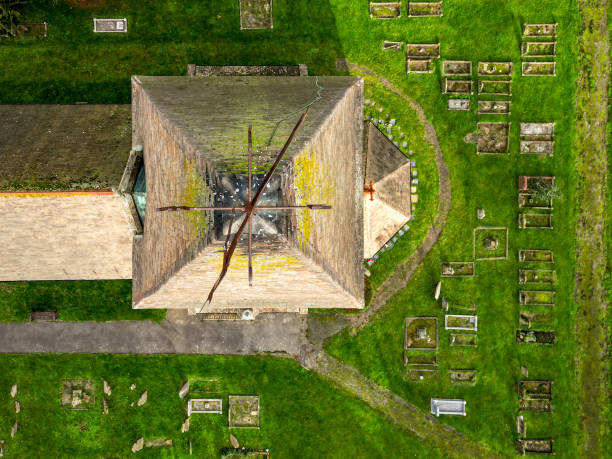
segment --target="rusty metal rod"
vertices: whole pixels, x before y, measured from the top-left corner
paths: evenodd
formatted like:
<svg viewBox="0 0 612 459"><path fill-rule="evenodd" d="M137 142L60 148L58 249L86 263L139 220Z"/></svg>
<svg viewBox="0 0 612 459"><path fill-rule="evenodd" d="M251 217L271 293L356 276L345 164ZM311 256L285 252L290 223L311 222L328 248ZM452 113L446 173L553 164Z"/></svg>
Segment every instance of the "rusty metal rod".
<svg viewBox="0 0 612 459"><path fill-rule="evenodd" d="M305 121L308 112L308 108L301 116L281 150L273 165L267 173L262 183L255 194L251 202L247 204L246 215L234 237L226 254L221 272L218 278L212 287L206 300L200 311L207 305L211 303L214 294L216 290L228 271L231 259L240 238L249 220L255 211L255 207L271 178L281 161L298 131Z"/></svg>
<svg viewBox="0 0 612 459"><path fill-rule="evenodd" d="M184 210L205 211L209 210L226 211L230 211L234 210L239 211L247 211L247 206L221 207L200 207L178 206L168 206L157 208L157 211L173 211ZM324 204L309 204L305 205L295 205L273 206L255 206L255 211L260 210L283 210L302 209L325 210L331 209L331 206Z"/></svg>
<svg viewBox="0 0 612 459"><path fill-rule="evenodd" d="M249 125L248 132L248 202L250 203L252 199L252 125ZM248 216L248 264L249 286L252 287L252 279L253 275L252 264L252 216Z"/></svg>

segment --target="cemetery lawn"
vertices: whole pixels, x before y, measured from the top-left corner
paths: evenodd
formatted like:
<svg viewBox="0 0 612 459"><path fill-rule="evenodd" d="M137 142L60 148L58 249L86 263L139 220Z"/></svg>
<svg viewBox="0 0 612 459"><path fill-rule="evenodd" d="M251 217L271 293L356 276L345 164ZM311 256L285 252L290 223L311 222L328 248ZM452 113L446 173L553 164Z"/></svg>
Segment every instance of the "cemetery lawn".
<svg viewBox="0 0 612 459"><path fill-rule="evenodd" d="M430 397L464 398L467 402L466 418L447 416L440 419L475 439L506 455L515 455L516 415L524 415L528 438L553 438L556 454L573 456L578 452L580 408L575 378L577 349L574 337L575 307L573 300L575 252L575 193L577 178L575 168L575 87L577 56L576 37L580 35L576 2L543 1L532 3L517 1L482 1L444 2L444 18L371 21L361 13L366 4L336 5L334 12L345 19L338 28L346 59L375 70L420 104L435 127L450 174L452 193L451 209L442 236L405 288L390 301L366 327L353 337L347 331L329 340L325 350L425 411L429 409ZM442 59L471 60L475 69L477 61L513 61L511 116L477 115L474 108L478 100L492 100L496 98L471 96L471 112L447 111L447 97L441 94L441 62L437 61L434 74L406 75L404 54L381 50L382 40L441 44ZM556 345L516 344L515 332L519 327L519 292L518 275L518 249L553 249L557 277L554 308L533 307L533 312L550 313L552 322L539 328L556 331ZM449 298L449 314L473 314L461 307L478 306L478 348L450 347L449 332L444 330L444 313L433 297L443 261L473 261L473 229L478 226L504 226L509 230L509 259L475 262L475 278L443 278L441 296ZM440 322L438 360L439 378L422 383L406 381L403 363L404 320L413 316L437 316ZM517 180L519 175L554 175L563 197L554 201L553 230L518 229ZM557 22L557 77L521 77L520 45L522 23ZM475 131L477 121L510 121L510 155L475 155L475 145L465 143L463 137ZM546 122L555 121L555 156L543 158L517 153L520 122ZM519 413L516 386L520 379L553 380L553 413ZM375 289L386 279L398 261L390 259L396 248L385 253L371 269L370 285ZM449 375L450 369L475 369L478 373L475 386L451 385ZM485 208L486 217L479 221L476 216L476 209ZM520 366L528 368L528 379L521 376ZM546 290L543 284L528 288Z"/></svg>
<svg viewBox="0 0 612 459"><path fill-rule="evenodd" d="M147 320L162 321L165 316L165 310L133 310L131 304L132 283L128 280L117 280L113 281L47 281L25 282L0 282L0 322L28 321L32 311L58 311L58 321L99 321L122 320Z"/></svg>
<svg viewBox="0 0 612 459"><path fill-rule="evenodd" d="M6 457L129 457L133 443L140 439L173 439L173 448L149 449L140 453L148 457L185 457L189 455L189 442L191 438L194 457L220 457L220 449L230 446L229 433L235 435L242 446L251 449L269 449L271 457L336 458L359 457L442 457L411 434L397 427L362 402L332 388L313 373L305 370L292 360L270 357L83 355L0 355L0 431L7 443ZM184 399L178 398L179 389L188 378L219 378L219 391L211 394L191 394L192 398L222 398L223 414L195 414L191 416L190 432L181 433L181 426L187 417L186 406L189 395ZM260 399L260 429L228 429L228 395L258 395ZM93 379L95 386L94 407L88 410L72 410L60 405L60 385L64 379ZM103 415L103 379L110 383L109 414ZM17 382L18 386L17 400L21 403L21 412L15 415L9 389ZM143 407L131 406L146 389L149 400ZM16 420L20 423L14 440L7 435ZM136 385L135 391L129 390L132 383Z"/></svg>

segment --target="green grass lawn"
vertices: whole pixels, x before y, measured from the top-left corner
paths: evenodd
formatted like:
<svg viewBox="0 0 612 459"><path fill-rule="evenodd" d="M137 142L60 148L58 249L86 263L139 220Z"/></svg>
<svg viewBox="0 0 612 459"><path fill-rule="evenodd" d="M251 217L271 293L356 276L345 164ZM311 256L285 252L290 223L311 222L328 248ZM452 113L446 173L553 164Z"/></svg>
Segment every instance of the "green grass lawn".
<svg viewBox="0 0 612 459"><path fill-rule="evenodd" d="M416 437L393 425L381 415L361 402L334 390L317 376L290 360L270 357L236 357L76 355L34 356L1 355L0 361L0 426L1 438L7 440L7 457L129 457L133 443L138 439L173 439L173 448L156 450L148 449L138 454L148 457L187 457L191 439L194 457L218 457L221 449L229 446L229 433L234 434L242 446L255 449L269 448L271 457L280 458L298 457L309 458L439 457L436 452L421 444ZM219 390L206 397L223 399L223 414L193 414L189 433L180 433L181 426L187 417L186 400L178 397L179 389L188 378L219 379ZM260 399L260 429L228 429L228 395L258 395ZM92 379L96 385L95 406L88 410L71 410L60 405L60 385L64 379ZM110 383L109 415L102 413L102 380ZM19 387L16 398L21 404L21 412L15 415L9 391L15 382ZM146 389L149 401L142 407L131 406ZM11 440L8 434L16 419L19 423L18 434ZM136 384L135 391L130 390L130 384Z"/></svg>
<svg viewBox="0 0 612 459"><path fill-rule="evenodd" d="M421 104L435 126L451 176L452 200L448 223L439 241L407 287L390 301L382 315L355 337L344 334L332 340L326 347L331 353L426 410L431 397L466 398L468 415L464 418L445 417L444 421L505 454L513 454L518 403L516 388L521 365L528 367L530 379L553 379L553 414L525 413L529 438L554 437L556 454L573 458L578 442L577 394L574 388L574 306L572 299L574 280L574 191L575 185L573 139L575 58L576 4L544 1L530 4L518 2L465 1L444 3L444 18L376 22L344 12L353 19L338 31L348 59L369 66L386 77ZM379 49L382 39L413 42L440 42L442 58L477 61L514 61L511 116L477 116L473 107L469 113L446 111L446 97L440 94L440 64L432 75L404 75L402 53L384 52ZM546 248L554 250L557 278L553 322L548 328L557 331L557 344L549 347L515 344L514 333L518 326L518 251L522 248ZM503 226L509 229L509 260L476 262L476 277L442 280L442 296L449 297L450 313L467 314L461 307L477 304L478 325L478 348L450 347L449 332L443 329L444 313L433 297L443 261L473 261L473 229L478 226ZM422 383L406 381L402 364L403 326L406 316L437 316L440 322L438 359L440 378ZM564 197L554 203L553 230L518 230L517 179L518 175L555 175ZM522 22L558 22L557 53L557 78L520 77L520 50ZM496 121L500 118L511 122L509 155L475 155L475 146L463 142L464 136L475 131L477 121ZM518 154L519 122L537 122L555 121L555 154L550 159ZM450 385L449 369L477 369L477 383L473 387ZM385 262L372 266L372 277L377 278L390 270ZM485 220L476 220L476 208L485 208ZM368 30L368 40L364 40L354 30ZM491 98L471 96L471 105ZM364 8L356 5L351 11Z"/></svg>
<svg viewBox="0 0 612 459"><path fill-rule="evenodd" d="M132 285L130 280L119 280L115 281L50 281L28 282L0 282L0 322L27 321L32 311L58 311L58 320L65 321L97 321L120 320L148 320L161 321L165 316L165 310L133 310L131 303Z"/></svg>
<svg viewBox="0 0 612 459"><path fill-rule="evenodd" d="M557 456L576 457L579 410L575 387L574 305L572 301L575 221L574 83L577 56L578 14L575 1L468 0L443 2L443 18L402 18L391 20L369 20L367 1L336 0L304 2L274 1L274 29L270 31L239 31L238 2L145 2L109 0L103 8L80 10L38 1L26 19L49 21L49 39L0 43L0 61L6 64L0 77L0 103L130 102L130 74L183 75L188 64L308 64L311 74L335 74L335 57L345 57L382 75L422 106L436 130L451 176L452 200L448 223L439 241L405 290L392 299L381 318L354 337L342 334L328 345L328 351L426 411L431 397L457 397L467 399L467 417L442 419L473 438L509 455L513 453L518 402L516 387L522 365L529 369L529 379L553 379L553 414L525 414L529 438L554 437ZM477 226L503 226L509 229L509 260L476 262L476 277L443 280L443 295L449 298L451 309L476 303L479 326L477 349L449 347L449 333L440 328L438 357L440 378L423 384L404 380L402 361L403 325L406 316L437 316L443 325L444 314L432 297L443 261L468 261L473 259L473 229ZM475 71L478 61L512 61L514 65L511 116L476 115L476 101L496 98L470 96L472 108L469 112L448 112L441 90L441 61L434 61L434 74L406 74L403 52L382 51L382 40L441 44L442 59L471 60ZM410 140L419 172L419 202L410 233L372 267L370 283L375 289L387 278L397 264L411 255L425 233L437 204L437 182L431 147L422 140L421 126L405 102L366 78L366 95L386 107L406 130L413 128ZM553 249L557 277L553 323L548 327L557 331L556 346L516 345L513 334L518 326L518 249ZM555 175L564 198L554 202L553 230L518 230L517 175ZM520 47L522 23L558 22L556 77L526 77L520 75ZM475 155L475 145L463 142L465 136L476 131L476 122L501 119L511 122L509 155ZM555 121L555 155L549 158L518 154L519 122L546 122ZM128 35L92 35L93 16L128 17ZM453 386L448 381L448 369L476 369L479 375L475 386ZM342 428L341 415L330 426L322 424L315 430ZM486 209L485 220L476 219L476 208ZM313 449L325 441L315 438ZM23 366L34 361L24 356Z"/></svg>

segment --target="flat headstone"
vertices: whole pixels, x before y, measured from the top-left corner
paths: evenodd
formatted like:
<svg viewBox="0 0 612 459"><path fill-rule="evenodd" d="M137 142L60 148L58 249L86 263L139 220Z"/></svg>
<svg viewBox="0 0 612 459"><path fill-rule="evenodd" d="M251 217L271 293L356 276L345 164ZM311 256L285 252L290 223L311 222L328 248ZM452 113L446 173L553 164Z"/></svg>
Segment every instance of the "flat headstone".
<svg viewBox="0 0 612 459"><path fill-rule="evenodd" d="M15 401L14 404L15 413L17 414L20 413L21 409L21 405L19 401Z"/></svg>
<svg viewBox="0 0 612 459"><path fill-rule="evenodd" d="M477 217L480 221L481 220L485 217L485 210L483 208L479 208L477 211Z"/></svg>
<svg viewBox="0 0 612 459"><path fill-rule="evenodd" d="M148 392L146 391L144 391L141 395L137 403L138 406L142 406L147 402L148 398Z"/></svg>
<svg viewBox="0 0 612 459"><path fill-rule="evenodd" d="M189 431L190 427L190 418L188 417L184 422L181 427L181 432L184 433Z"/></svg>
<svg viewBox="0 0 612 459"><path fill-rule="evenodd" d="M436 301L439 299L441 291L441 282L438 282L437 286L436 287L434 297Z"/></svg>
<svg viewBox="0 0 612 459"><path fill-rule="evenodd" d="M132 452L134 453L140 451L144 448L144 438L142 437L136 441L133 445L132 448Z"/></svg>
<svg viewBox="0 0 612 459"><path fill-rule="evenodd" d="M103 398L103 414L107 415L109 412L109 407L108 402L106 398Z"/></svg>
<svg viewBox="0 0 612 459"><path fill-rule="evenodd" d="M112 395L111 394L111 388L109 384L105 379L103 382L103 392L108 396Z"/></svg>
<svg viewBox="0 0 612 459"><path fill-rule="evenodd" d="M520 370L523 377L528 377L528 369L526 367L522 366L521 366Z"/></svg>
<svg viewBox="0 0 612 459"><path fill-rule="evenodd" d="M16 434L18 430L19 425L17 421L16 421L12 427L10 433L11 438L13 438Z"/></svg>
<svg viewBox="0 0 612 459"><path fill-rule="evenodd" d="M131 390L135 390L136 386L136 384L132 383L134 384L131 384L130 388Z"/></svg>
<svg viewBox="0 0 612 459"><path fill-rule="evenodd" d="M127 33L127 19L125 18L120 19L94 18L94 33Z"/></svg>
<svg viewBox="0 0 612 459"><path fill-rule="evenodd" d="M240 445L236 437L232 434L230 434L229 437L230 445L231 443L232 447L237 449L241 446Z"/></svg>
<svg viewBox="0 0 612 459"><path fill-rule="evenodd" d="M179 391L179 397L182 398L183 398L188 394L189 390L189 381L186 381L182 386Z"/></svg>
<svg viewBox="0 0 612 459"><path fill-rule="evenodd" d="M12 388L11 386L11 390L10 394L12 398L15 398L16 395L18 390L18 386L17 384L13 384Z"/></svg>
<svg viewBox="0 0 612 459"><path fill-rule="evenodd" d="M145 440L144 445L147 448L156 448L167 447L172 446L173 442L172 439L149 439Z"/></svg>

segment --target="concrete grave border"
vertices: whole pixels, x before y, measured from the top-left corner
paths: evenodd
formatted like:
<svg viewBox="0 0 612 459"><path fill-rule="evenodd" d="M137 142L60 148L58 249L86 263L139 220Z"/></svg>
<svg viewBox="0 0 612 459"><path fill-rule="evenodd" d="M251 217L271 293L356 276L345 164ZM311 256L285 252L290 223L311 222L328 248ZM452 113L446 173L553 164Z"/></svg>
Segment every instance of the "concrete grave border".
<svg viewBox="0 0 612 459"><path fill-rule="evenodd" d="M420 2L408 1L408 17L442 17L443 15L442 5L442 1L432 2L431 1L427 2ZM428 7L432 9L432 13L418 14L413 14L413 6L417 8L419 7L428 8ZM439 8L439 15L435 12Z"/></svg>
<svg viewBox="0 0 612 459"><path fill-rule="evenodd" d="M443 93L446 94L469 95L473 94L473 80L459 80L449 79L445 77L443 81ZM450 88L455 85L460 86L465 86L463 85L469 86L469 89L461 90L454 90Z"/></svg>
<svg viewBox="0 0 612 459"><path fill-rule="evenodd" d="M432 61L431 59L407 59L406 64L406 74L415 73L419 74L431 73L433 72Z"/></svg>
<svg viewBox="0 0 612 459"><path fill-rule="evenodd" d="M532 213L526 212L528 213L519 213L518 220L518 227L521 229L553 229L553 225L552 221L553 213ZM526 218L531 217L535 217L537 216L547 216L549 222L547 226L527 226Z"/></svg>
<svg viewBox="0 0 612 459"><path fill-rule="evenodd" d="M475 273L475 267L474 262L442 262L441 265L441 277L474 277ZM467 266L471 265L472 270L471 274L454 274L448 275L450 274L444 274L444 266L447 265L452 268L454 266L460 266L467 265Z"/></svg>
<svg viewBox="0 0 612 459"><path fill-rule="evenodd" d="M437 351L438 347L438 317L424 317L416 316L414 317L407 317L404 322L405 329L404 332L404 350L425 351ZM414 347L408 347L408 327L414 320L430 320L434 322L435 330L435 347L428 347L424 348Z"/></svg>
<svg viewBox="0 0 612 459"><path fill-rule="evenodd" d="M512 96L512 80L478 80L478 95L493 95L508 96ZM491 90L486 86L491 85L505 85L508 89L504 92L496 92Z"/></svg>
<svg viewBox="0 0 612 459"><path fill-rule="evenodd" d="M442 63L442 76L449 76L453 77L462 76L472 76L472 61L456 60L444 60ZM457 73L449 72L446 65L451 65L453 64L460 65L469 64L469 71L465 73Z"/></svg>
<svg viewBox="0 0 612 459"><path fill-rule="evenodd" d="M525 41L521 43L521 56L523 57L530 58L549 57L551 58L556 57L556 47L557 41L547 41L541 42L529 41ZM535 53L530 52L530 48L531 48L537 45L543 45L552 46L552 53L545 54Z"/></svg>
<svg viewBox="0 0 612 459"><path fill-rule="evenodd" d="M554 254L553 250L547 249L520 249L518 253L518 261L524 263L537 263L554 264ZM525 256L527 252L536 252L540 253L542 252L546 252L550 253L550 261L530 260L525 260Z"/></svg>
<svg viewBox="0 0 612 459"><path fill-rule="evenodd" d="M384 20L387 19L396 19L401 17L401 2L369 2L369 15L370 19ZM390 9L394 7L397 11L397 16L376 16L373 11L377 8L375 7L385 7Z"/></svg>
<svg viewBox="0 0 612 459"><path fill-rule="evenodd" d="M187 406L188 412L188 416L191 416L193 414L222 414L223 410L223 403L222 399L214 399L208 398L210 399L189 399ZM196 410L193 408L194 402L203 402L201 403L209 402L218 403L220 408L213 410Z"/></svg>
<svg viewBox="0 0 612 459"><path fill-rule="evenodd" d="M555 290L519 290L519 294L518 297L519 301L519 305L524 306L554 306L555 304L554 298L555 298ZM533 293L545 293L550 294L551 301L550 303L534 302L527 302L526 296Z"/></svg>
<svg viewBox="0 0 612 459"><path fill-rule="evenodd" d="M556 76L556 62L552 61L543 62L543 61L530 61L526 62L522 62L522 76L533 77L549 77ZM529 66L537 66L543 68L547 68L547 67L551 69L552 73L526 73L530 71L526 68Z"/></svg>
<svg viewBox="0 0 612 459"><path fill-rule="evenodd" d="M498 101L479 100L478 105L477 114L492 115L511 115L511 101L504 100ZM496 108L497 103L501 105L501 110ZM487 108L489 103L491 105L491 109Z"/></svg>
<svg viewBox="0 0 612 459"><path fill-rule="evenodd" d="M531 24L525 23L523 25L522 34L523 38L552 38L556 37L556 31L557 23L550 23L542 24L544 23ZM550 32L538 33L540 32L534 33L528 33L529 30L533 28L537 28L542 27L547 29L550 28L551 30Z"/></svg>
<svg viewBox="0 0 612 459"><path fill-rule="evenodd" d="M450 314L445 314L445 330L471 331L478 332L478 315L472 315ZM470 320L473 324L473 327L466 327L452 326L452 327L448 325L448 318L461 318Z"/></svg>
<svg viewBox="0 0 612 459"><path fill-rule="evenodd" d="M474 333L450 333L449 338L449 346L454 347L474 347L474 348L478 347L478 335ZM472 344L457 344L457 338L469 337L467 338L474 343Z"/></svg>
<svg viewBox="0 0 612 459"><path fill-rule="evenodd" d="M543 206L539 205L532 206L526 205L524 201L530 197L530 196L534 196L535 193L529 192L519 192L518 197L518 205L519 209L534 209L549 210L553 210L553 199L549 198L547 206Z"/></svg>
<svg viewBox="0 0 612 459"><path fill-rule="evenodd" d="M556 270L552 269L526 269L520 268L518 272L518 285L536 285L543 284L554 285L556 282ZM539 273L537 272L547 273L551 274L552 280L548 281L527 281L523 276L529 273Z"/></svg>
<svg viewBox="0 0 612 459"><path fill-rule="evenodd" d="M390 41L383 40L383 44L382 47L383 51L389 50L396 51L402 51L403 46L403 42L401 41L398 42Z"/></svg>
<svg viewBox="0 0 612 459"><path fill-rule="evenodd" d="M478 77L512 77L513 68L513 63L510 61L505 62L495 61L478 61ZM501 73L490 73L484 69L489 66L500 67L506 67L505 71Z"/></svg>

